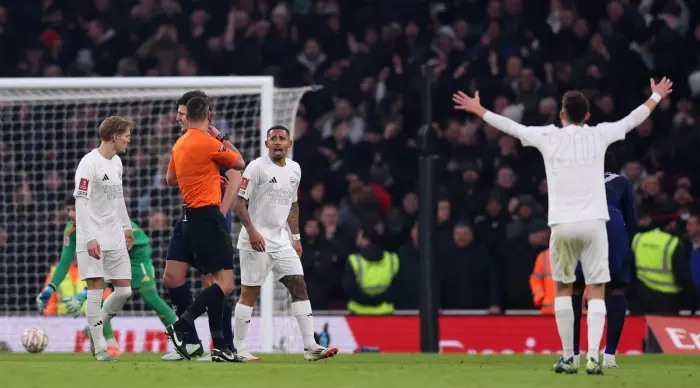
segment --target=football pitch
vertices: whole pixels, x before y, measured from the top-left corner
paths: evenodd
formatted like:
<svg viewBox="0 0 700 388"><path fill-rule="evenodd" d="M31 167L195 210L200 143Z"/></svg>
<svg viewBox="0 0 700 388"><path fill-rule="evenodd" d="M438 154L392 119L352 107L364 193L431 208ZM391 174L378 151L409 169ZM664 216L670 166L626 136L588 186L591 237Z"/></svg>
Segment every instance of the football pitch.
<svg viewBox="0 0 700 388"><path fill-rule="evenodd" d="M88 386L97 388L218 387L272 387L279 388L319 386L330 387L377 387L388 388L421 387L515 387L519 388L556 386L577 387L700 387L700 357L647 355L639 356L618 356L619 370L605 370L605 376L587 376L581 368L579 375L555 375L550 369L556 356L510 355L494 356L398 354L341 354L331 359L317 362L304 361L301 355L265 355L262 361L243 364L230 364L202 362L162 362L157 354L127 354L115 362L95 362L87 354L24 354L0 353L0 388L51 388Z"/></svg>

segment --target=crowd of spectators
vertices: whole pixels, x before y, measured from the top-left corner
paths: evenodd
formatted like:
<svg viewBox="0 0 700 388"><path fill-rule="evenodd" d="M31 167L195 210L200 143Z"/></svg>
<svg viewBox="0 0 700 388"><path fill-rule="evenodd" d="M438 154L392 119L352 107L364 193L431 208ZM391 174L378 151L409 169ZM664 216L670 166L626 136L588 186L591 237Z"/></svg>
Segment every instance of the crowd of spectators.
<svg viewBox="0 0 700 388"><path fill-rule="evenodd" d="M654 115L610 149L611 170L630 179L638 193L640 210L657 217L678 216L678 236L684 236L683 221L694 208L700 185L700 135L696 103L700 94L700 2L645 0L584 1L466 0L461 1L387 0L198 0L82 0L0 1L0 73L3 77L273 75L278 88L318 84L324 89L305 95L296 118L294 156L304 171L300 196L305 274L314 309L343 308L347 297L342 280L347 256L354 251L357 231L371 228L379 234L382 248L399 254L401 267L396 286L396 308L418 308L417 192L418 130L421 120L420 90L424 63L433 74L433 132L440 157L437 262L441 282L441 307L448 309L488 309L489 313L533 308L528 280L538 253L548 247L547 184L540 154L479 120L453 111L450 96L455 90L479 91L487 108L527 125L557 124L560 96L569 89L581 90L591 99L591 123L618 120L649 96L649 77L669 76L674 82L673 98L663 100ZM25 104L0 104L0 157L3 167L0 200L0 308L31 309L31 299L58 254L61 227L65 219L58 204L72 190L72 174L81 154L94 144L99 110L68 117ZM137 125L139 133L124 159L130 209L152 238L156 268L160 269L172 222L177 215L178 191L162 184L168 148L178 133L169 105L159 108L146 104L141 109L151 109ZM27 123L43 123L51 128L29 127Z"/></svg>

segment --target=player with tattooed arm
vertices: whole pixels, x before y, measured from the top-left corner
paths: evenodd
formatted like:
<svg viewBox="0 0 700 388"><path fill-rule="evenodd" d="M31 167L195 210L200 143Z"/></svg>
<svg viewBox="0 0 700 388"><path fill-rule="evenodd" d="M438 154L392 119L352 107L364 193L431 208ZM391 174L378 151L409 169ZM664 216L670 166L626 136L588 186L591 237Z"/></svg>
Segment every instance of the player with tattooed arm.
<svg viewBox="0 0 700 388"><path fill-rule="evenodd" d="M252 161L244 171L238 196L235 206L235 211L244 227L240 232L237 246L240 252L242 293L235 308L234 343L239 356L247 361L259 359L248 352L245 343L255 301L266 278L271 271L288 290L292 298L291 311L298 323L305 348L304 359L313 361L331 357L338 353L338 348L326 348L316 343L314 336L314 328L311 305L308 296L300 258L302 254L299 224L299 209L297 194L301 178L301 170L299 164L286 157L288 149L292 146L290 132L286 127L277 125L268 129L265 144L270 153ZM286 229L287 224L292 231L292 242Z"/></svg>

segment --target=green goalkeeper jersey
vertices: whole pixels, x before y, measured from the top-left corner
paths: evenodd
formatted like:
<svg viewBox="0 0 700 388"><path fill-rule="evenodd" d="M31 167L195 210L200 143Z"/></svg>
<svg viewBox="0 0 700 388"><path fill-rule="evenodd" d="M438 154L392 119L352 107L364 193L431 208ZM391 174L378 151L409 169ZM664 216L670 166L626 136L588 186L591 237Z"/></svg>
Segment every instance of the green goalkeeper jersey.
<svg viewBox="0 0 700 388"><path fill-rule="evenodd" d="M76 254L76 226L69 220L65 227L64 231L62 251L60 259L50 281L51 284L56 285L60 284L64 279ZM144 248L149 248L150 240L146 234L133 220L131 223L134 237L134 242L132 250L130 252L130 258L132 262L150 260L150 253L146 255L136 253L144 252ZM145 251L151 251L148 249Z"/></svg>

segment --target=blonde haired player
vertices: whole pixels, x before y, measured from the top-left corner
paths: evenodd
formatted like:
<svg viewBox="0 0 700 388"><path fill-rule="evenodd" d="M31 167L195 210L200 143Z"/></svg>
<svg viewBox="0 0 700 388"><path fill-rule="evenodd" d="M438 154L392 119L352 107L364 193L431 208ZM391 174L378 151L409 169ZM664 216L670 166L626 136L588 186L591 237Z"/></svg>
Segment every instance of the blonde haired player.
<svg viewBox="0 0 700 388"><path fill-rule="evenodd" d="M121 160L117 154L125 152L130 140L132 121L127 118L112 116L105 119L99 127L100 146L84 156L78 165L75 175L75 189L73 194L76 200L76 253L80 278L87 283L87 305L85 310L88 324L84 330L90 339L95 359L99 361L112 361L102 329L122 308L131 295L131 264L128 250L133 246L134 237L130 220L124 199L122 183L123 166ZM115 291L102 303L104 284L105 279L110 280Z"/></svg>
<svg viewBox="0 0 700 388"><path fill-rule="evenodd" d="M590 118L588 99L580 92L568 92L563 96L560 116L562 128L552 125L540 127L527 127L509 119L486 110L480 103L478 91L473 98L460 91L453 95L454 108L475 114L494 127L521 140L524 146L536 147L543 156L549 190L549 224L552 228L550 245L552 274L556 289L555 316L563 348L563 355L553 368L556 373L577 373L578 367L574 360L574 313L571 299L577 264L580 260L587 287L588 307L588 348L586 370L587 374L603 374L598 352L605 324L606 306L604 301L605 285L610 279L606 223L609 219L604 180L604 161L607 147L612 143L624 139L626 134L647 119L660 100L672 92L672 82L664 77L658 84L650 80L652 94L646 102L619 121L589 126L584 123Z"/></svg>
<svg viewBox="0 0 700 388"><path fill-rule="evenodd" d="M269 151L268 155L260 157L249 164L243 174L235 211L244 227L240 232L237 247L240 252L242 292L235 308L234 343L239 357L247 361L260 360L246 349L245 343L255 301L267 276L271 271L286 286L292 297L291 311L298 323L305 348L304 359L313 361L331 357L338 352L338 348L325 348L316 343L311 305L309 301L300 258L302 253L299 230L299 208L297 200L297 192L301 178L301 170L299 164L285 157L292 144L289 130L283 126L273 126L268 130L265 144ZM292 232L292 243L286 229L287 224Z"/></svg>

